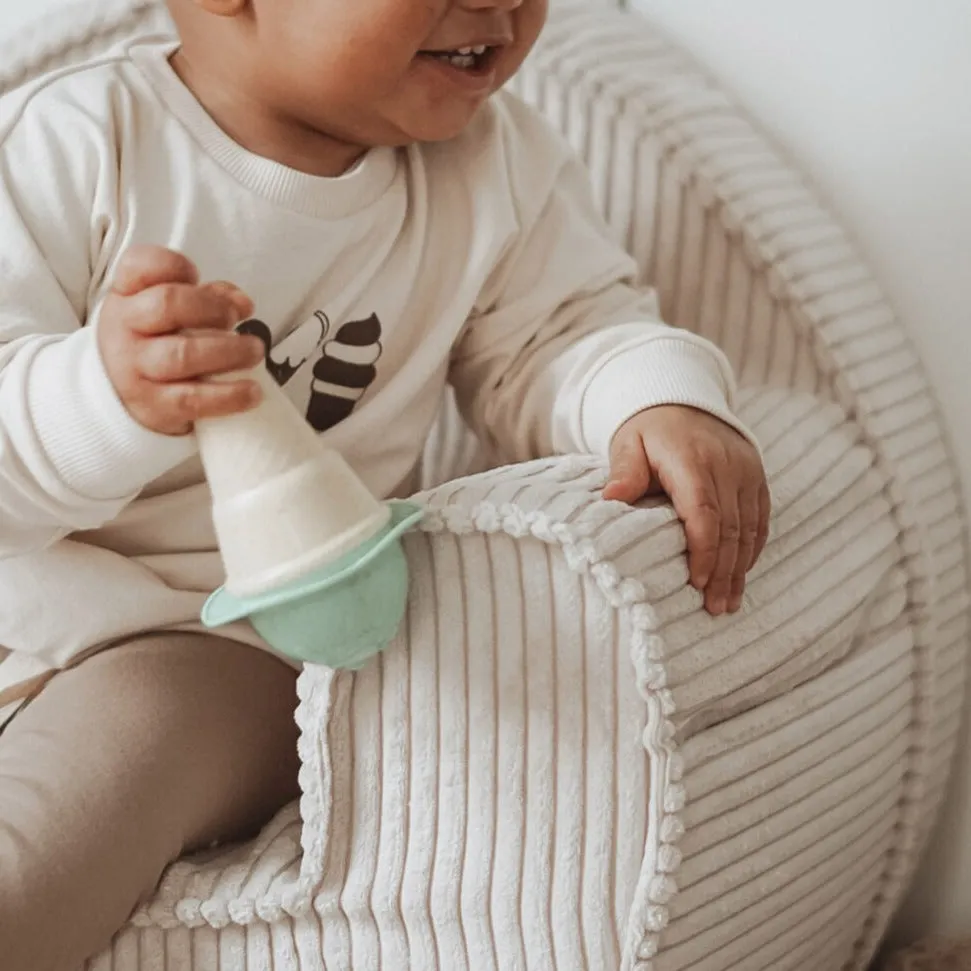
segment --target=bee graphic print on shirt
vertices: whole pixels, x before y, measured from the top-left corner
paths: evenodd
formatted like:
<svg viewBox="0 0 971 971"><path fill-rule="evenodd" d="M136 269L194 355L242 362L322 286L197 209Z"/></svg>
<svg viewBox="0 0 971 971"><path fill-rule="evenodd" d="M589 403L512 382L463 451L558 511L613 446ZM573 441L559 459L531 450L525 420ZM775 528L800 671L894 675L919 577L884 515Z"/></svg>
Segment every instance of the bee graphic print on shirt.
<svg viewBox="0 0 971 971"><path fill-rule="evenodd" d="M334 329L327 315L318 310L311 319L299 326L274 346L270 329L262 320L251 319L242 323L237 330L260 337L267 350L267 368L271 374L305 412L308 423L319 433L330 429L349 416L377 376L376 365L382 353L382 326L376 314L349 321Z"/></svg>

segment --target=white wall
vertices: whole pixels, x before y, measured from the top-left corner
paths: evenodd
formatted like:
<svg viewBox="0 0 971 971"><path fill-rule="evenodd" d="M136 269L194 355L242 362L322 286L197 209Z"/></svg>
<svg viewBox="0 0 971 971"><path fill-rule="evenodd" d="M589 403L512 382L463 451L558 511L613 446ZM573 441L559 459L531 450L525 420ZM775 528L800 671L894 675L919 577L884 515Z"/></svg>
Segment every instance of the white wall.
<svg viewBox="0 0 971 971"><path fill-rule="evenodd" d="M9 33L19 27L38 19L50 10L63 5L64 0L0 0L0 37Z"/></svg>
<svg viewBox="0 0 971 971"><path fill-rule="evenodd" d="M862 247L904 316L924 358L951 427L962 468L966 496L971 509L971 56L971 2L962 0L742 0L630 0L696 53L712 74L720 77L812 177ZM959 778L918 887L899 924L903 936L934 931L971 933L971 737L966 737L959 754Z"/></svg>

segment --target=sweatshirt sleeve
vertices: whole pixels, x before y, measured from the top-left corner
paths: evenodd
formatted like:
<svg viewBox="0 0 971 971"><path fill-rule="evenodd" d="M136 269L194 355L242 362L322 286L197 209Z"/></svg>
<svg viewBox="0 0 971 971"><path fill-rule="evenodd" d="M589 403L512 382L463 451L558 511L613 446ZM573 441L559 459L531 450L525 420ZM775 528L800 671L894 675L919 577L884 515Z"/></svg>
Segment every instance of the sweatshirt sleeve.
<svg viewBox="0 0 971 971"><path fill-rule="evenodd" d="M726 356L704 339L659 321L655 294L635 287L636 265L620 246L596 209L587 172L565 144L525 105L506 102L503 136L509 187L518 212L519 229L488 282L453 356L451 377L460 407L472 427L507 461L521 461L548 454L579 452L607 455L612 438L622 424L642 410L659 405L685 405L703 410L726 422L751 441L752 436L733 414L734 379Z"/></svg>
<svg viewBox="0 0 971 971"><path fill-rule="evenodd" d="M171 438L148 431L131 418L115 393L101 361L90 303L105 272L100 262L104 241L117 227L117 157L111 145L112 111L95 103L76 104L54 89L10 96L0 101L0 558L41 549L72 532L97 527L115 518L145 485L192 454L193 440Z"/></svg>

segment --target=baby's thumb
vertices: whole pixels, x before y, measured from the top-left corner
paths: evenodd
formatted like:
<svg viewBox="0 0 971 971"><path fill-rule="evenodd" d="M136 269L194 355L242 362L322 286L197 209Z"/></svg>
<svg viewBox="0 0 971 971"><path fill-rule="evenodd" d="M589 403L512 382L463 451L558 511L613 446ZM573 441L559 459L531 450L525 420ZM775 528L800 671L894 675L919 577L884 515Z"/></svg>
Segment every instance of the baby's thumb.
<svg viewBox="0 0 971 971"><path fill-rule="evenodd" d="M609 480L602 494L606 500L634 503L646 496L651 489L653 478L651 468L640 436L625 436L617 435L611 447Z"/></svg>

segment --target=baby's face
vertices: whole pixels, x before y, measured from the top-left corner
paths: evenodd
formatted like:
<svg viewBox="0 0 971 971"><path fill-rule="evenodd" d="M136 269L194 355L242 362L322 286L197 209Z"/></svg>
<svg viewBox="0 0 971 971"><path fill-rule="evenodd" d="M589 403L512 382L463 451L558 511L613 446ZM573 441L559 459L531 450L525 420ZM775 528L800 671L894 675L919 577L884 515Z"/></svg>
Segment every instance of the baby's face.
<svg viewBox="0 0 971 971"><path fill-rule="evenodd" d="M547 0L251 0L255 79L267 102L308 126L361 145L395 145L452 138L464 129L482 104L517 71L539 35L547 14Z"/></svg>

